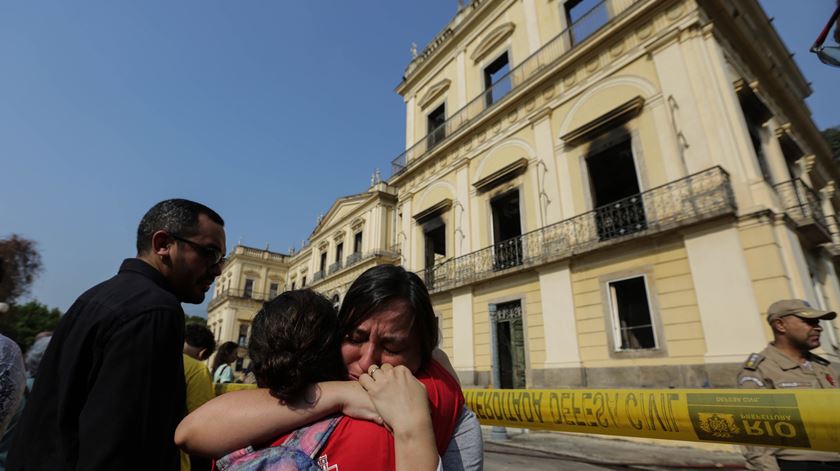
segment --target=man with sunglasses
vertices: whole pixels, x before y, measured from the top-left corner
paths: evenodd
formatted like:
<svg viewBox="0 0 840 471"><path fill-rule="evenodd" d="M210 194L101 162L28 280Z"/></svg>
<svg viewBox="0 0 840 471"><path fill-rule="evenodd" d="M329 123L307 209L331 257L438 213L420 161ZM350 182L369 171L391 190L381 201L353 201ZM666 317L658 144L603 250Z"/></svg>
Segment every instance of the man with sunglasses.
<svg viewBox="0 0 840 471"><path fill-rule="evenodd" d="M820 346L820 338L823 328L820 321L830 321L836 318L836 313L813 308L808 302L798 299L776 301L768 309L767 321L773 332L774 339L761 353L754 353L749 356L737 378L738 388L755 389L838 389L837 375L827 360L810 352ZM799 471L840 470L840 453L793 449L747 446L742 448L749 469L760 471Z"/></svg>
<svg viewBox="0 0 840 471"><path fill-rule="evenodd" d="M7 470L179 470L179 455L174 443L174 430L186 411L182 352L184 339L184 314L180 302L201 303L214 279L220 274L225 254L224 222L218 214L204 205L183 199L160 201L142 217L137 233L137 257L124 260L117 275L82 294L61 319L40 365L38 377L18 426L7 464Z"/></svg>

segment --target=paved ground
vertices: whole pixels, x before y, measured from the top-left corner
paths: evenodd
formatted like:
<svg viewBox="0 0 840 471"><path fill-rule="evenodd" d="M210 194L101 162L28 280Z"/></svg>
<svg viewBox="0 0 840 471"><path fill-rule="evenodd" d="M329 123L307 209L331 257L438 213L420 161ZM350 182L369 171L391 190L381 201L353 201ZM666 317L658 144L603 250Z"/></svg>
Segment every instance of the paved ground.
<svg viewBox="0 0 840 471"><path fill-rule="evenodd" d="M485 469L492 471L507 469L536 470L570 470L593 471L601 470L656 469L682 470L689 469L744 469L744 460L736 450L712 450L693 447L690 443L655 441L643 442L590 435L563 433L510 431L508 440L494 440L490 435L490 428L483 428L485 439Z"/></svg>

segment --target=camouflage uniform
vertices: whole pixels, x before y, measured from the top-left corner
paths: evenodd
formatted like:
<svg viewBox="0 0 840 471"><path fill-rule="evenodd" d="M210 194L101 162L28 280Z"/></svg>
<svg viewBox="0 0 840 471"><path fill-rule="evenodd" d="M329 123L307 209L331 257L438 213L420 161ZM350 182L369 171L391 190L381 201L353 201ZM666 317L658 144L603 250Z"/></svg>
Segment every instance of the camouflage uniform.
<svg viewBox="0 0 840 471"><path fill-rule="evenodd" d="M823 389L838 388L838 376L830 367L828 361L816 355L808 353L808 360L803 364L798 363L770 344L760 353L750 355L738 376L738 387L752 389L762 388L771 389L799 388L806 389ZM840 453L795 449L779 449L754 446L743 447L748 469L765 471L780 470L778 460L797 461L836 462L840 468Z"/></svg>

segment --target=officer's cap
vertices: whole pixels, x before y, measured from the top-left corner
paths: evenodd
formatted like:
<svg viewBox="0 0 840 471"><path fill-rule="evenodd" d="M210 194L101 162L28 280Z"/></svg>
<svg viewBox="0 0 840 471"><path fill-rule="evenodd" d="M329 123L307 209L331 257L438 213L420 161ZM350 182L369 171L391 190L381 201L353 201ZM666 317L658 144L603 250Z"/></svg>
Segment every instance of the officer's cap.
<svg viewBox="0 0 840 471"><path fill-rule="evenodd" d="M773 303L768 309L767 321L770 323L776 319L790 315L795 315L802 318L815 319L831 320L837 317L837 312L820 310L814 308L806 301L798 299L791 299L787 300L781 300Z"/></svg>

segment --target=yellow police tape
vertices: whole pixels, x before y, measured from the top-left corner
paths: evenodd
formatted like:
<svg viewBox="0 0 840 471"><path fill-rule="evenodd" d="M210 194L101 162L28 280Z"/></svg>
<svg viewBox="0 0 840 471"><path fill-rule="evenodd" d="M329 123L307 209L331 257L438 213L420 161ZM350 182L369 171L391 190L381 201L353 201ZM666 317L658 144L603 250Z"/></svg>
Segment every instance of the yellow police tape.
<svg viewBox="0 0 840 471"><path fill-rule="evenodd" d="M784 390L662 389L517 390L469 389L464 391L467 405L478 417L482 424L545 430L705 442L716 442L831 451L840 451L840 390Z"/></svg>

